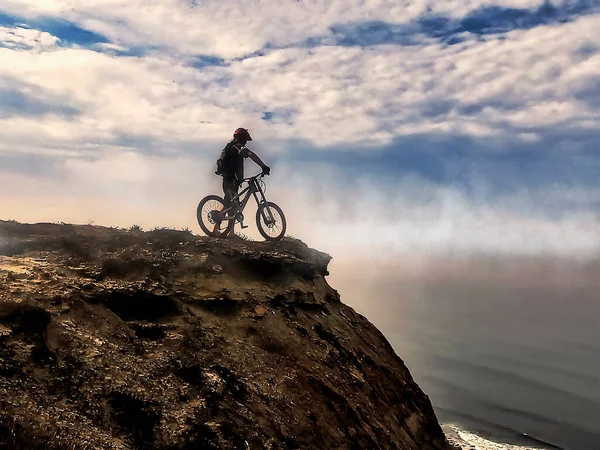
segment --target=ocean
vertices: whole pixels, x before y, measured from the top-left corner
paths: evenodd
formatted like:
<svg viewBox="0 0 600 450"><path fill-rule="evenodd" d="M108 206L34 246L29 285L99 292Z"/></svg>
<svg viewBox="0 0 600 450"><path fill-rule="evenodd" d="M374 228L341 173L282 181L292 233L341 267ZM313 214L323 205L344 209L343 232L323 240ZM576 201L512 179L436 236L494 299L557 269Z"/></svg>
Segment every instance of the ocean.
<svg viewBox="0 0 600 450"><path fill-rule="evenodd" d="M405 361L415 380L431 399L437 416L449 437L466 449L530 449L600 450L600 282L589 277L583 279L569 276L555 277L553 271L535 271L534 276L520 277L514 275L488 276L493 270L486 275L430 277L423 279L417 276L405 277L380 268L368 274L368 283L356 275L340 276L331 285L339 283L342 299L368 318L384 333L400 357Z"/></svg>

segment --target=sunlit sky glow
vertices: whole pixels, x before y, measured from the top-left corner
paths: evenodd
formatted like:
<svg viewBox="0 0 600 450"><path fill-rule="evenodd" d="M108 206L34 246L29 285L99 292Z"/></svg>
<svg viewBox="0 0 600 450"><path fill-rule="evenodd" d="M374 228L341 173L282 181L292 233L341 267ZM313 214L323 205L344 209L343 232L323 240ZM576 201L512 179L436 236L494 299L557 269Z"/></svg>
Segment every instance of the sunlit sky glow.
<svg viewBox="0 0 600 450"><path fill-rule="evenodd" d="M535 0L430 2L422 0L264 0L258 1L110 0L5 0L0 7L0 177L2 217L26 221L60 221L95 224L189 227L199 232L193 213L201 196L220 190L219 179L212 173L214 160L236 126L249 127L254 137L253 147L273 169L267 195L282 206L289 219L289 233L334 254L342 254L351 245L378 254L393 252L475 252L582 256L597 255L600 248L600 2L596 0L539 1Z"/></svg>

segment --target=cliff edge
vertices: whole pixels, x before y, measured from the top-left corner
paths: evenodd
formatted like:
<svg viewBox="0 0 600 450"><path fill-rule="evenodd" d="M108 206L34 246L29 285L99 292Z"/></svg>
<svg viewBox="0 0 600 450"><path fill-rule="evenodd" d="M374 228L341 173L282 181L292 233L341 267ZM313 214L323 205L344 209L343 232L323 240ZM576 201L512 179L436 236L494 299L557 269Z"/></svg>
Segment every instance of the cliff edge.
<svg viewBox="0 0 600 450"><path fill-rule="evenodd" d="M287 238L277 244L197 237L188 232L168 230L143 231L53 224L24 224L0 221L0 448L55 449L193 449L334 449L450 449L429 401L382 334L362 316L344 304L325 279L330 256L311 249L299 241Z"/></svg>

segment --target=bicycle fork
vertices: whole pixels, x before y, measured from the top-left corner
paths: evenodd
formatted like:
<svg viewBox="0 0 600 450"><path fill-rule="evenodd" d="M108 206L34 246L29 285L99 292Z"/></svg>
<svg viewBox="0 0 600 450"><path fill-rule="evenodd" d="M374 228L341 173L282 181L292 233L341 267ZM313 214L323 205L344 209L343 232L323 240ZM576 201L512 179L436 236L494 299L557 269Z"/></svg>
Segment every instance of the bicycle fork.
<svg viewBox="0 0 600 450"><path fill-rule="evenodd" d="M270 208L266 199L262 191L259 189L257 189L258 195L256 192L254 193L255 199L259 208L264 205L262 209L262 214L266 224L267 221L274 222L274 218Z"/></svg>

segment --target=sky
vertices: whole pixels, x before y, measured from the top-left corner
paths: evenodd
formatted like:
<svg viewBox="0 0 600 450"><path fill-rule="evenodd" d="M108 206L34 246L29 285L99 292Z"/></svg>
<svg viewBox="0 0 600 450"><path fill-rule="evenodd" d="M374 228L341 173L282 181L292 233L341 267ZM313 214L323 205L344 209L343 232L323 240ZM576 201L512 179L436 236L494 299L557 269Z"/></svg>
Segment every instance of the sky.
<svg viewBox="0 0 600 450"><path fill-rule="evenodd" d="M187 228L201 234L195 220L195 206L204 195L220 192L220 180L213 172L218 154L237 126L248 127L254 138L250 146L271 166L273 175L267 179L267 197L282 207L288 219L288 233L346 263L357 257L384 260L440 255L461 258L479 254L595 260L600 251L600 0L458 0L439 2L420 0L107 0L3 0L0 10L0 217L27 222L48 221L104 225ZM249 210L249 236L258 236ZM258 173L249 161L246 173Z"/></svg>
<svg viewBox="0 0 600 450"><path fill-rule="evenodd" d="M1 0L0 5L0 219L27 222L59 222L113 226L172 227L202 233L196 221L196 205L207 194L221 193L221 179L214 174L216 160L237 127L249 128L254 140L248 144L271 168L265 196L281 206L287 218L287 234L331 255L329 283L340 292L343 301L368 317L409 357L418 377L429 350L417 330L433 330L446 338L456 332L462 353L478 340L471 331L501 325L502 337L528 336L529 319L557 336L597 335L600 247L600 0ZM252 206L246 210L247 237L259 239ZM555 297L562 295L569 306L557 310ZM248 160L248 176L260 170ZM416 344L414 354L404 351L408 344Z"/></svg>

